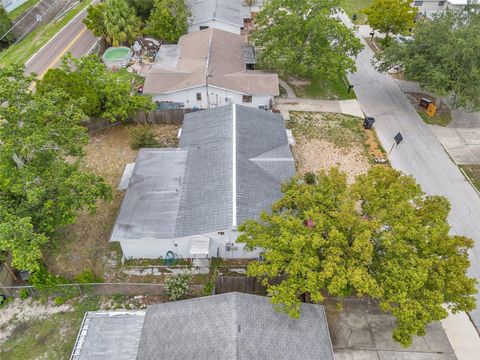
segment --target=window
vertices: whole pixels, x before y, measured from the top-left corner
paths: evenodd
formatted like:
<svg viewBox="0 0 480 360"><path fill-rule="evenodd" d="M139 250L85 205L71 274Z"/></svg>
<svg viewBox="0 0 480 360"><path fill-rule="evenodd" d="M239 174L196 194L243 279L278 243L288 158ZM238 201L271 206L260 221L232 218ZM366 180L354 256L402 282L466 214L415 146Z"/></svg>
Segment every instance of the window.
<svg viewBox="0 0 480 360"><path fill-rule="evenodd" d="M414 6L422 6L423 5L423 1L415 1L414 4Z"/></svg>
<svg viewBox="0 0 480 360"><path fill-rule="evenodd" d="M444 6L445 2L446 1L439 1L438 4L438 6Z"/></svg>
<svg viewBox="0 0 480 360"><path fill-rule="evenodd" d="M243 103L251 103L252 101L252 96L250 95L243 95Z"/></svg>
<svg viewBox="0 0 480 360"><path fill-rule="evenodd" d="M196 97L197 101L201 101L202 100L201 93L196 93Z"/></svg>

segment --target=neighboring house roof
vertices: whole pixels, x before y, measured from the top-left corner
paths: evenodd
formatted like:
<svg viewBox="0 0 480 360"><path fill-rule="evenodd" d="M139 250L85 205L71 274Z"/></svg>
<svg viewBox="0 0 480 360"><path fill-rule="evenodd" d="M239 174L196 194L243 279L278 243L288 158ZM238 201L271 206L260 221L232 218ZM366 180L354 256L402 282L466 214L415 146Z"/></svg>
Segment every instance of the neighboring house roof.
<svg viewBox="0 0 480 360"><path fill-rule="evenodd" d="M256 359L309 359L334 360L325 313L322 305L302 304L302 315L300 319L292 319L286 314L277 313L267 297L233 292L225 294L153 305L147 309L137 360L151 360L159 357L172 360L191 359L203 360Z"/></svg>
<svg viewBox="0 0 480 360"><path fill-rule="evenodd" d="M240 28L244 26L244 19L247 19L251 17L250 7L244 5L244 0L186 0L186 3L191 13L191 20L190 18L191 25L194 25L212 20L217 21L222 21L240 27Z"/></svg>
<svg viewBox="0 0 480 360"><path fill-rule="evenodd" d="M184 120L178 149L144 149L140 150L128 189L111 237L112 241L143 239L164 239L198 235L234 228L245 220L258 217L262 210L269 210L272 204L281 197L281 183L295 175L294 160L289 147L283 119L281 115L238 105L233 105L186 114Z"/></svg>
<svg viewBox="0 0 480 360"><path fill-rule="evenodd" d="M207 80L205 75L209 74L208 85L242 93L254 95L279 95L278 74L254 70L246 70L244 59L246 50L251 54L252 50L245 47L245 41L244 36L216 29L207 29L182 36L177 45L162 46L151 69L146 73L144 88L144 93L155 94L163 94L205 85Z"/></svg>
<svg viewBox="0 0 480 360"><path fill-rule="evenodd" d="M224 294L179 301L151 305L144 311L118 313L114 311L94 313L87 313L86 322L82 325L73 354L76 354L75 360L91 359L118 360L127 359L148 360L161 359L178 360L185 359L208 360L303 359L334 360L326 318L323 306L311 304L301 304L302 315L299 320L291 318L286 314L277 312L267 297L233 292Z"/></svg>
<svg viewBox="0 0 480 360"><path fill-rule="evenodd" d="M102 360L106 359L117 360L131 360L136 358L144 321L145 317L145 311L141 310L135 311L109 311L87 312L84 319L79 332L76 343L72 352L71 360Z"/></svg>

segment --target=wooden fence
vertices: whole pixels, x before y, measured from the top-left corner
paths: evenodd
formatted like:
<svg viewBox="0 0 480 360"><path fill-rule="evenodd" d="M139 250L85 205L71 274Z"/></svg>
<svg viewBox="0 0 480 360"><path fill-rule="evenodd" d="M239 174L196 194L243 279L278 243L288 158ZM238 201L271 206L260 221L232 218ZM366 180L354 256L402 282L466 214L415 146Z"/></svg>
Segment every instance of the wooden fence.
<svg viewBox="0 0 480 360"><path fill-rule="evenodd" d="M9 254L7 258L4 262L0 262L0 294L3 295L9 295L8 289L6 287L12 286L15 282L16 278L10 265L11 263L11 254Z"/></svg>
<svg viewBox="0 0 480 360"><path fill-rule="evenodd" d="M217 276L215 283L215 293L219 294L231 292L237 292L253 294L262 295L266 295L266 290L264 286L260 284L256 278L249 277L235 276Z"/></svg>
<svg viewBox="0 0 480 360"><path fill-rule="evenodd" d="M182 125L185 113L191 112L190 110L176 109L169 109L167 110L157 110L145 112L141 112L126 121L126 123L149 124L163 124ZM89 133L92 133L113 126L120 124L122 122L112 122L104 118L90 118L89 120L84 122L82 125L86 127Z"/></svg>

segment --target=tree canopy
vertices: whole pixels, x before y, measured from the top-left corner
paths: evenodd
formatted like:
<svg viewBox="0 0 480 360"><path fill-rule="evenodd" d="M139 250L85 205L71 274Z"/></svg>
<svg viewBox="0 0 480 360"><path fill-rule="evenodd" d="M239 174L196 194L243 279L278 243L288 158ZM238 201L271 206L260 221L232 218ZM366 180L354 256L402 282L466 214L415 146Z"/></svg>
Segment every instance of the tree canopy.
<svg viewBox="0 0 480 360"><path fill-rule="evenodd" d="M0 3L0 38L2 38L0 41L0 50L5 48L9 46L14 40L14 36L11 32L7 34L7 33L10 29L12 25L12 23L8 15L8 14L2 5Z"/></svg>
<svg viewBox="0 0 480 360"><path fill-rule="evenodd" d="M378 301L381 309L390 312L396 317L397 325L393 334L394 339L404 345L410 345L413 335L423 335L427 323L445 318L447 314L444 304L453 311L469 311L475 307L475 280L465 275L469 266L468 251L473 245L473 241L462 236L450 236L447 218L450 208L448 201L443 196L426 196L413 179L387 167L374 167L365 175L359 176L354 184L348 186L345 174L334 168L328 173L323 172L305 179L295 178L283 187L284 197L274 204L271 213L262 213L260 220L248 220L238 228L242 232L237 242L244 242L249 250L257 247L264 248L263 260L250 263L247 274L260 278L271 296L276 308L295 317L300 316L300 297L304 296L312 302L321 302L326 295L338 297L357 296L368 296ZM274 286L270 280L275 278L282 280Z"/></svg>
<svg viewBox="0 0 480 360"><path fill-rule="evenodd" d="M367 23L374 29L386 34L387 36L391 33L398 34L405 32L409 29L413 28L417 10L411 6L411 0L374 0L370 6L362 11L367 17Z"/></svg>
<svg viewBox="0 0 480 360"><path fill-rule="evenodd" d="M43 247L49 240L49 236L60 226L74 222L77 211L85 207L94 212L97 199L109 200L111 196L111 188L100 177L81 171L80 164L83 154L83 147L88 141L86 130L81 123L86 117L76 103L60 90L51 91L45 94L31 93L29 87L34 78L24 75L24 67L16 65L0 69L0 149L0 250L12 252L12 265L18 269L38 270Z"/></svg>
<svg viewBox="0 0 480 360"><path fill-rule="evenodd" d="M167 43L177 43L180 37L188 31L188 18L190 14L183 0L155 0L154 7L149 18L147 25L144 31L145 34L159 39Z"/></svg>
<svg viewBox="0 0 480 360"><path fill-rule="evenodd" d="M126 0L106 0L105 2L91 7L88 10L87 16L83 21L85 24L95 35L104 37L107 43L112 46L120 46L121 44L133 42L140 33L141 22L136 13L135 9L129 6Z"/></svg>
<svg viewBox="0 0 480 360"><path fill-rule="evenodd" d="M335 16L339 10L339 0L272 0L267 2L255 19L256 31L250 36L258 49L259 60L264 66L284 71L290 74L299 75L313 74L336 79L341 74L355 71L355 63L354 58L362 48L360 41L347 26Z"/></svg>
<svg viewBox="0 0 480 360"><path fill-rule="evenodd" d="M418 82L423 89L435 93L440 96L449 97L451 105L455 108L466 108L472 110L480 110L480 59L477 55L480 51L480 43L477 38L480 31L480 14L476 12L456 12L446 11L437 16L431 21L420 21L415 28L415 35L413 40L402 44L393 44L383 52L376 56L376 65L378 70L385 71L394 66L401 64L404 70L404 75L406 79Z"/></svg>
<svg viewBox="0 0 480 360"><path fill-rule="evenodd" d="M78 101L85 114L91 117L103 117L112 121L125 120L139 111L153 109L154 105L150 97L132 92L131 75L123 69L117 72L110 72L96 55L92 55L77 59L69 54L62 60L61 69L50 69L36 87L38 94L45 95L57 89L62 89L70 98Z"/></svg>
<svg viewBox="0 0 480 360"><path fill-rule="evenodd" d="M154 6L154 0L127 0L128 5L133 8L135 9L137 15L142 21L146 21L149 17L151 13Z"/></svg>

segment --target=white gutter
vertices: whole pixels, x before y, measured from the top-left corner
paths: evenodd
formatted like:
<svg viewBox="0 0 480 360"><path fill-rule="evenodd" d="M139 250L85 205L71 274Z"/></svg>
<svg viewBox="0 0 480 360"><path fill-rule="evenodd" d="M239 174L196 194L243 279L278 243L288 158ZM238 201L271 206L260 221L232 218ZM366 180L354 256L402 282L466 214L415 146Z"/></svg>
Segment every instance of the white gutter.
<svg viewBox="0 0 480 360"><path fill-rule="evenodd" d="M237 193L236 164L236 105L233 103L232 108L233 115L232 116L232 124L233 128L232 137L232 168L232 228L236 231L237 225L237 201L236 197Z"/></svg>

